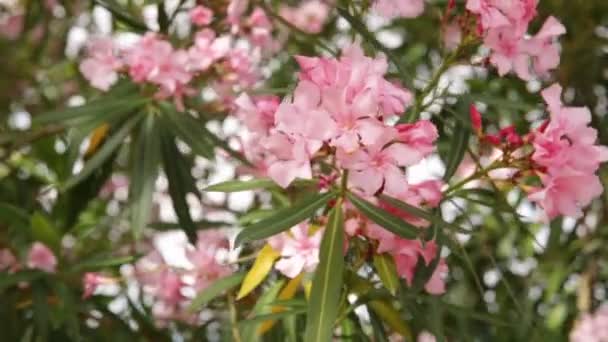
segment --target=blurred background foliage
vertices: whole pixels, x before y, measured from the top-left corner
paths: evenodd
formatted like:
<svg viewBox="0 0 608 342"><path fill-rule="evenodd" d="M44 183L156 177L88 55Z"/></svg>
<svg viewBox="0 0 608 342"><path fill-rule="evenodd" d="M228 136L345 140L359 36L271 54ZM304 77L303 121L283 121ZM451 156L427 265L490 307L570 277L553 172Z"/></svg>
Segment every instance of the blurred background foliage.
<svg viewBox="0 0 608 342"><path fill-rule="evenodd" d="M65 107L75 96L89 99L99 95L87 86L77 70L78 57L69 41L75 26L85 29L92 27L82 14L91 11L96 1L59 0L61 11L52 14L42 0L24 0L23 32L16 37L0 37L0 238L0 246L9 246L22 253L33 239L46 241L56 249L63 248L61 264L69 265L64 272L54 275L22 271L18 278L0 277L0 340L28 341L38 335L57 342L84 336L84 341L145 341L180 340L164 330L155 328L145 310L132 306L129 315L141 329L136 332L126 319L108 310L109 297L80 300L81 271L118 266L135 258L143 247L131 246L124 215L108 215L108 200L97 197L101 187L112 173L126 168L126 152L122 151L101 166L86 180L64 193L53 193L52 186L70 177L79 146L73 143L85 132L65 131L61 125L50 125L39 131L19 130L18 114L27 113L26 122L41 113ZM473 191L461 195L476 201L460 202L461 212L453 218L460 224L478 227L472 234L463 238L462 250L465 260L451 259L449 290L443 297L422 296L409 297L405 290L399 304L404 318L415 332L426 330L445 334L449 341L564 341L580 313L592 310L605 301L608 288L608 194L596 201L581 220L559 219L547 225L523 222L512 208L522 201L522 194L509 188L508 184L500 184L504 198ZM540 17L557 16L567 28L568 34L561 39L562 59L554 78L567 89L567 97L573 104L590 107L594 113L593 122L603 145L608 145L608 0L540 0ZM538 82L525 83L512 76L498 78L493 71L481 72L467 82L471 99L485 103L484 122L495 129L512 122L523 134L542 109ZM396 20L389 26L378 29L377 38L386 29L401 36L400 44L391 48L393 54L401 61L410 84L417 86L416 78L428 78L446 52L442 51L439 24L446 1L433 1L424 16L411 20ZM296 54L314 55L321 51L315 43L318 38L329 42L336 31L337 18L333 17L321 34L293 38L276 57L282 62L267 84L271 90L292 87L296 66L289 56ZM462 112L456 103L432 118L443 132L438 146L443 155L451 151L451 111ZM188 330L182 338L201 341L205 327ZM140 6L134 1L124 1L128 14L137 17ZM10 286L29 280L33 286L23 291L6 291ZM134 27L115 17L114 30L132 31ZM87 320L94 308L103 317L91 325ZM267 334L267 340L282 340L281 332ZM54 207L45 206L47 196L57 196ZM374 43L363 38L364 46L373 51ZM604 186L608 185L608 171L602 168ZM9 10L0 1L0 12ZM145 0L146 5L159 1Z"/></svg>

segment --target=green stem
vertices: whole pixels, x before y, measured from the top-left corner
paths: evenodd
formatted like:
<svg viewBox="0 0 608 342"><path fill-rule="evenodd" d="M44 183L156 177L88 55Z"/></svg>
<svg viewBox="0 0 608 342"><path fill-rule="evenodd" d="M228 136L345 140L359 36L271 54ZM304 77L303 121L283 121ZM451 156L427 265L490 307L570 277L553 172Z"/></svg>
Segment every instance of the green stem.
<svg viewBox="0 0 608 342"><path fill-rule="evenodd" d="M344 170L343 173L341 181L340 192L341 196L344 197L347 191L348 180L349 172L348 170Z"/></svg>
<svg viewBox="0 0 608 342"><path fill-rule="evenodd" d="M487 176L490 171L501 168L505 167L505 164L501 161L494 161L491 165L485 168L479 170L473 174L468 177L449 187L445 192L446 197L451 193L461 188L468 183L484 176Z"/></svg>
<svg viewBox="0 0 608 342"><path fill-rule="evenodd" d="M242 341L238 327L238 317L235 304L235 300L233 294L229 292L228 297L228 304L230 313L231 325L233 340L233 341L237 342L241 342Z"/></svg>

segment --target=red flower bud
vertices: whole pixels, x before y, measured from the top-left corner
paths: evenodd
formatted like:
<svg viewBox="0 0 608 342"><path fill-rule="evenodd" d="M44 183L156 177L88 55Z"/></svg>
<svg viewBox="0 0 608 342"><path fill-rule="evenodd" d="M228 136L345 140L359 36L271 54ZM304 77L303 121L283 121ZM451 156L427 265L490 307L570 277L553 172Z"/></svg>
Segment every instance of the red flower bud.
<svg viewBox="0 0 608 342"><path fill-rule="evenodd" d="M480 133L482 129L482 120L481 115L477 109L474 104L471 104L470 109L470 118L473 129L477 132Z"/></svg>

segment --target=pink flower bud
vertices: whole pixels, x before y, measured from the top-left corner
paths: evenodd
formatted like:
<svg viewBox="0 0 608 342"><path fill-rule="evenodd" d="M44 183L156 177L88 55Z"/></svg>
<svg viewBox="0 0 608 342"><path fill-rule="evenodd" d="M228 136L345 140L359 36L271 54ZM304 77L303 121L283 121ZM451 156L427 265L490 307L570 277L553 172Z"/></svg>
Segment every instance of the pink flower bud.
<svg viewBox="0 0 608 342"><path fill-rule="evenodd" d="M470 115L471 123L473 128L478 134L481 132L482 128L482 120L480 112L478 110L474 104L471 104L470 109Z"/></svg>
<svg viewBox="0 0 608 342"><path fill-rule="evenodd" d="M49 273L56 273L57 260L55 256L51 250L45 245L39 242L35 242L32 246L28 254L27 267L34 269L39 269Z"/></svg>
<svg viewBox="0 0 608 342"><path fill-rule="evenodd" d="M204 26L208 25L212 22L213 18L213 11L205 6L197 6L191 9L189 13L192 23L198 26Z"/></svg>

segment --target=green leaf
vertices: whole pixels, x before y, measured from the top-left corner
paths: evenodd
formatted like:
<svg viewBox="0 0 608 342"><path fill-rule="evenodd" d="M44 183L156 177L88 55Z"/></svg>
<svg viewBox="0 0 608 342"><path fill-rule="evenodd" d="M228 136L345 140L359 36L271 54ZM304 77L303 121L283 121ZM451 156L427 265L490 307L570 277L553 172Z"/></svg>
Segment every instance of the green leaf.
<svg viewBox="0 0 608 342"><path fill-rule="evenodd" d="M411 225L400 218L384 210L361 198L349 192L347 196L351 203L367 217L384 228L406 239L417 239L420 230Z"/></svg>
<svg viewBox="0 0 608 342"><path fill-rule="evenodd" d="M399 288L399 278L396 270L396 266L393 257L386 253L381 254L375 254L373 258L373 263L376 270L380 279L387 290L394 296Z"/></svg>
<svg viewBox="0 0 608 342"><path fill-rule="evenodd" d="M29 220L27 211L24 210L8 203L0 203L0 223L6 224L13 227L27 227Z"/></svg>
<svg viewBox="0 0 608 342"><path fill-rule="evenodd" d="M318 342L331 341L334 323L337 317L340 304L344 265L343 249L344 243L344 225L342 207L342 203L340 199L330 213L321 244L319 254L319 263L315 272L312 284L304 341L309 342Z"/></svg>
<svg viewBox="0 0 608 342"><path fill-rule="evenodd" d="M413 341L411 330L404 319L400 314L393 306L389 301L385 300L373 300L368 303L368 305L382 320L382 321L394 331L405 337L407 341Z"/></svg>
<svg viewBox="0 0 608 342"><path fill-rule="evenodd" d="M82 170L77 174L68 179L63 185L62 190L67 190L80 183L90 175L102 165L106 159L112 155L116 149L123 145L126 138L131 132L142 117L138 115L131 118L124 124L120 128L116 133L107 139L100 149L96 152L92 158L88 160Z"/></svg>
<svg viewBox="0 0 608 342"><path fill-rule="evenodd" d="M328 192L323 194L317 194L310 196L288 208L280 210L272 216L245 228L236 238L236 245L240 245L241 243L263 239L277 234L292 227L305 220L312 217L317 210L327 204L327 202L336 195L332 192Z"/></svg>
<svg viewBox="0 0 608 342"><path fill-rule="evenodd" d="M131 256L113 257L105 254L103 255L94 257L75 264L70 270L76 272L84 270L97 270L101 268L114 267L133 262L136 258L135 256Z"/></svg>
<svg viewBox="0 0 608 342"><path fill-rule="evenodd" d="M48 219L39 212L35 212L31 217L30 221L31 227L32 238L43 243L50 248L56 253L58 253L60 249L60 245L61 237L59 233L55 227L51 223Z"/></svg>
<svg viewBox="0 0 608 342"><path fill-rule="evenodd" d="M65 124L72 125L85 123L91 120L101 122L117 113L120 114L129 112L141 106L150 100L137 95L120 96L116 97L109 94L100 98L92 101L81 106L71 107L34 116L32 120L33 126L37 126L49 124Z"/></svg>
<svg viewBox="0 0 608 342"><path fill-rule="evenodd" d="M247 180L243 181L239 180L229 181L219 183L208 186L202 191L209 192L235 192L267 188L272 187L277 185L270 179L254 179L252 180Z"/></svg>
<svg viewBox="0 0 608 342"><path fill-rule="evenodd" d="M243 326L253 324L260 324L265 322L269 320L276 320L295 315L302 314L306 313L306 309L296 309L260 315L238 322L240 323L238 324Z"/></svg>
<svg viewBox="0 0 608 342"><path fill-rule="evenodd" d="M188 309L189 311L194 312L199 310L208 303L226 291L237 286L242 281L245 276L245 273L238 273L219 279L209 286L197 294L195 298L192 301Z"/></svg>
<svg viewBox="0 0 608 342"><path fill-rule="evenodd" d="M250 180L240 180L228 181L215 184L206 187L203 191L208 192L235 192L252 190L259 189L265 189L270 188L277 187L277 185L273 180L269 179L254 179ZM293 182L291 186L298 187L309 186L313 186L318 183L314 180L310 180L298 179Z"/></svg>
<svg viewBox="0 0 608 342"><path fill-rule="evenodd" d="M396 208L404 211L411 215L424 219L438 226L448 227L462 233L470 233L470 231L463 228L455 224L447 222L438 216L419 208L408 204L398 199L385 195L379 195L380 199L385 202Z"/></svg>
<svg viewBox="0 0 608 342"><path fill-rule="evenodd" d="M198 221L195 221L194 224L198 230L203 229L209 229L222 227L233 226L233 223L226 222L222 221L213 221L202 220ZM153 222L148 224L148 227L157 230L161 231L176 230L181 228L181 225L179 223L171 222Z"/></svg>
<svg viewBox="0 0 608 342"><path fill-rule="evenodd" d="M450 145L451 146L450 153L446 161L446 168L445 173L443 177L444 181L450 180L455 173L458 167L462 161L464 157L466 150L468 146L469 138L471 134L471 130L460 120L456 120Z"/></svg>
<svg viewBox="0 0 608 342"><path fill-rule="evenodd" d="M188 114L179 112L172 106L167 105L163 106L165 113L163 117L169 128L174 134L191 148L194 153L210 160L214 159L215 155L214 150L214 145L210 143L206 136L210 134L204 126L203 122L197 120Z"/></svg>
<svg viewBox="0 0 608 342"><path fill-rule="evenodd" d="M389 341L383 326L382 322L375 312L372 310L368 310L369 315L375 342L387 342Z"/></svg>
<svg viewBox="0 0 608 342"><path fill-rule="evenodd" d="M196 232L198 228L192 219L190 213L189 206L186 200L186 194L191 193L198 194L195 184L187 163L175 144L174 139L164 131L161 138L163 165L169 184L169 192L175 212L182 230L186 233L191 242L196 241Z"/></svg>
<svg viewBox="0 0 608 342"><path fill-rule="evenodd" d="M283 287L284 281L277 281L264 291L260 298L257 301L253 309L251 310L250 317L253 317L265 314L268 314L272 312L272 306L270 305L275 299L278 295L280 291ZM241 330L242 340L244 342L254 342L259 340L259 337L257 333L258 324L248 324L250 325L243 326Z"/></svg>
<svg viewBox="0 0 608 342"><path fill-rule="evenodd" d="M241 225L248 225L250 224L269 217L273 215L278 210L274 209L258 209L250 212L242 216L238 219L238 224Z"/></svg>
<svg viewBox="0 0 608 342"><path fill-rule="evenodd" d="M105 8L109 11L115 16L118 21L122 22L127 25L133 30L139 32L144 32L148 31L147 26L137 18L136 18L129 14L129 11L122 6L114 0L94 0L95 3Z"/></svg>
<svg viewBox="0 0 608 342"><path fill-rule="evenodd" d="M150 217L153 201L153 195L160 162L161 158L160 153L160 142L157 125L153 115L147 114L141 126L136 140L131 151L131 163L130 186L129 193L131 210L130 214L131 218L131 227L135 237L139 238Z"/></svg>

